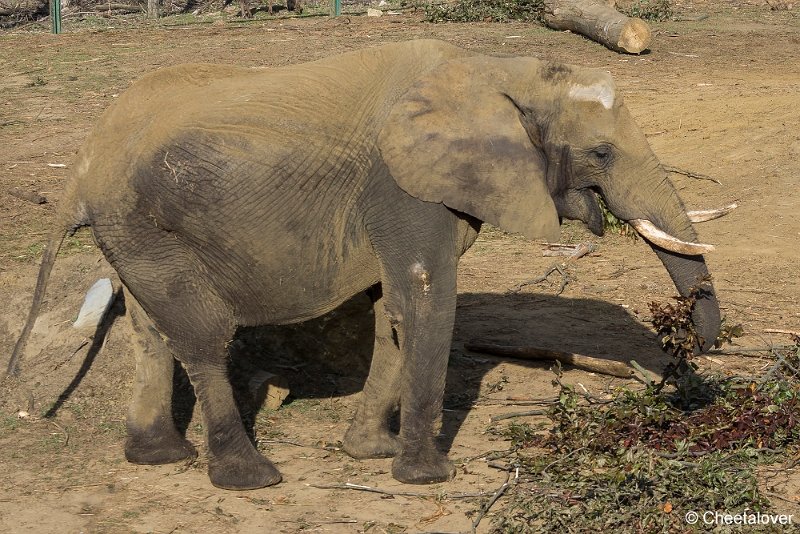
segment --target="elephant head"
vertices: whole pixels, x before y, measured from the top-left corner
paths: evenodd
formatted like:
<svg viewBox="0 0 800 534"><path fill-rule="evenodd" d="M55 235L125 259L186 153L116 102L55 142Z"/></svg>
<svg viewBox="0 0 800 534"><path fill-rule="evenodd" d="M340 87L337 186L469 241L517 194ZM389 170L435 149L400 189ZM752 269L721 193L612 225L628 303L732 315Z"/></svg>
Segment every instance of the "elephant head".
<svg viewBox="0 0 800 534"><path fill-rule="evenodd" d="M509 231L521 233L532 239L557 240L561 218L581 220L597 235L603 234L603 220L598 195L618 218L629 221L646 238L667 269L680 294L686 296L694 286L703 289L692 316L706 351L716 339L720 324L719 308L702 254L714 247L697 244L692 222L669 179L606 72L524 58L501 58L477 56L446 61L417 82L393 107L378 140L381 153L398 185L411 195L429 202L438 202ZM408 165L409 155L416 164Z"/></svg>

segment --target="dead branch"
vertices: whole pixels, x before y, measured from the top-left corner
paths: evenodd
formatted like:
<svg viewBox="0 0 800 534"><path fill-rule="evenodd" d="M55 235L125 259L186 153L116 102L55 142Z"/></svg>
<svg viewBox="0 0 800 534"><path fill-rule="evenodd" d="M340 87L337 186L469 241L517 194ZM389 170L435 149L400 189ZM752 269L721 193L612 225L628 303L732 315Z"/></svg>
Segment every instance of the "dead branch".
<svg viewBox="0 0 800 534"><path fill-rule="evenodd" d="M258 443L273 444L283 444L290 445L303 448L309 448L334 452L341 451L341 447L331 446L324 446L310 445L288 440L262 439L257 439Z"/></svg>
<svg viewBox="0 0 800 534"><path fill-rule="evenodd" d="M495 422L508 419L520 417L534 416L541 415L546 415L549 411L540 409L538 410L530 410L497 415L491 417L490 420L491 422Z"/></svg>
<svg viewBox="0 0 800 534"><path fill-rule="evenodd" d="M557 272L561 275L561 282L556 295L560 295L564 290L567 284L573 279L566 270L566 264L554 264L541 276L530 280L524 281L516 285L507 292L512 293L519 293L525 286L538 284L546 280L552 273Z"/></svg>
<svg viewBox="0 0 800 534"><path fill-rule="evenodd" d="M307 487L312 487L318 489L336 489L361 491L393 496L400 496L439 499L439 498L450 499L458 499L477 498L485 496L489 494L485 491L470 493L463 492L450 494L445 493L444 495L440 494L418 492L400 491L391 491L378 488L350 483L342 484L306 484Z"/></svg>
<svg viewBox="0 0 800 534"><path fill-rule="evenodd" d="M56 365L53 369L55 371L68 362L85 346L89 344L89 339L83 339L76 349L71 353L69 357Z"/></svg>
<svg viewBox="0 0 800 534"><path fill-rule="evenodd" d="M772 345L774 346L756 347L746 347L730 349L714 349L708 352L708 355L737 355L749 357L757 357L762 358L769 357L766 354L762 355L758 353L769 353L773 350L790 350L796 347L792 345ZM756 356L751 356L754 352Z"/></svg>
<svg viewBox="0 0 800 534"><path fill-rule="evenodd" d="M551 243L545 244L546 248L542 253L543 256L566 256L572 259L578 259L594 251L596 247L595 247L594 243L587 242L575 245L571 245L556 243Z"/></svg>
<svg viewBox="0 0 800 534"><path fill-rule="evenodd" d="M558 289L555 295L560 295L564 290L567 284L574 279L567 270L568 262L578 259L594 251L595 247L594 243L587 242L576 245L570 245L558 243L542 243L546 248L543 252L543 256L567 256L566 262L553 264L543 275L537 278L521 282L510 289L508 293L519 293L525 286L538 284L546 280L552 273L557 272L561 275L561 281Z"/></svg>
<svg viewBox="0 0 800 534"><path fill-rule="evenodd" d="M519 470L518 467L515 471L513 482L511 478L511 471L507 472L506 480L504 482L494 493L491 499L482 507L472 525L472 534L477 533L477 528L483 518L489 510L506 491L511 484L515 484L519 477Z"/></svg>
<svg viewBox="0 0 800 534"><path fill-rule="evenodd" d="M66 429L53 420L51 419L47 419L48 422L53 425L63 434L64 438L63 448L68 446L70 437Z"/></svg>
<svg viewBox="0 0 800 534"><path fill-rule="evenodd" d="M472 405L476 407L497 405L510 406L543 406L551 405L558 402L558 397L544 398L534 398L526 396L512 396L514 395L499 399L488 397L483 398Z"/></svg>
<svg viewBox="0 0 800 534"><path fill-rule="evenodd" d="M624 378L631 378L634 374L634 370L626 364L618 361L609 360L573 353L556 351L531 347L515 347L471 342L464 345L466 350L487 354L521 359L545 361L553 360L592 372Z"/></svg>
<svg viewBox="0 0 800 534"><path fill-rule="evenodd" d="M662 164L662 168L669 173L680 174L691 178L711 181L719 185L723 185L720 181L712 177L707 175L686 170L670 165L666 165Z"/></svg>
<svg viewBox="0 0 800 534"><path fill-rule="evenodd" d="M635 360L631 360L630 363L633 368L643 377L643 381L646 385L650 385L654 384L660 380L660 378L655 376L639 364Z"/></svg>
<svg viewBox="0 0 800 534"><path fill-rule="evenodd" d="M800 331L796 331L780 329L765 329L764 331L765 333L769 333L786 334L792 336L800 336Z"/></svg>

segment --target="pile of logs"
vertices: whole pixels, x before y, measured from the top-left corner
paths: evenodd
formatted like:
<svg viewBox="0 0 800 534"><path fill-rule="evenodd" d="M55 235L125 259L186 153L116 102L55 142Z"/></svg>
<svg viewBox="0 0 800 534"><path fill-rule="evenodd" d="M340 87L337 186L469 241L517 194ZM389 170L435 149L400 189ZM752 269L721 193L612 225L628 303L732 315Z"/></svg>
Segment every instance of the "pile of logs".
<svg viewBox="0 0 800 534"><path fill-rule="evenodd" d="M12 22L16 22L37 19L47 15L49 10L49 4L47 0L0 0L0 18L8 18Z"/></svg>

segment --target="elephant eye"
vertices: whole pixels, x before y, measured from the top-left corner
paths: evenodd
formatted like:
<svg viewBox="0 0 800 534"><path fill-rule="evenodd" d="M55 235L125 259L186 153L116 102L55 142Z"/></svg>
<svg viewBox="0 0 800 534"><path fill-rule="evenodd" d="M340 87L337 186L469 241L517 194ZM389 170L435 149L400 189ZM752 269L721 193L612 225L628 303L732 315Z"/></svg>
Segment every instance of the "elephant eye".
<svg viewBox="0 0 800 534"><path fill-rule="evenodd" d="M608 165L611 161L613 155L611 147L604 145L600 145L600 146L593 148L590 152L591 157L595 162L597 164L604 167Z"/></svg>

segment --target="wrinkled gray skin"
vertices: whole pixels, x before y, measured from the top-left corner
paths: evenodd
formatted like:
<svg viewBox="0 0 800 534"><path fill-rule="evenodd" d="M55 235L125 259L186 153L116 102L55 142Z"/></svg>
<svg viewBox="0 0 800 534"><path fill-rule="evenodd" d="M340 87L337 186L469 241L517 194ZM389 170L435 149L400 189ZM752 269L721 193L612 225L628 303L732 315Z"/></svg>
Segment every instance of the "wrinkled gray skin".
<svg viewBox="0 0 800 534"><path fill-rule="evenodd" d="M89 224L99 245L127 288L133 319L139 331L135 390L128 420L127 458L134 463L159 464L194 456L196 450L175 430L170 411L172 357L184 364L201 406L208 432L209 474L213 485L231 489L257 488L277 483L282 475L248 441L226 376L227 346L237 326L296 323L324 314L358 292L373 287L376 327L374 354L361 405L344 440L344 449L355 458L394 457L392 474L406 483L431 483L451 478L454 467L434 445L456 308L456 271L459 257L471 246L483 221L535 238L557 239L560 218L580 219L599 235L603 232L596 191L620 219L648 219L681 240L695 241L695 234L679 198L605 73L530 59L485 57L435 41L414 41L365 50L287 68L258 70L191 64L161 70L138 81L108 109L80 152L61 208L61 222L47 247L30 317L9 368L13 373L41 303L50 269L65 233ZM681 295L708 274L703 258L678 255L655 248ZM706 282L707 295L697 304L694 321L708 343L716 339L720 314L712 286ZM399 436L390 431L387 420L399 404L401 419ZM287 86L294 88L291 102L278 98Z"/></svg>

